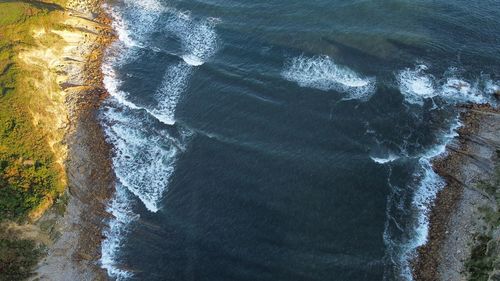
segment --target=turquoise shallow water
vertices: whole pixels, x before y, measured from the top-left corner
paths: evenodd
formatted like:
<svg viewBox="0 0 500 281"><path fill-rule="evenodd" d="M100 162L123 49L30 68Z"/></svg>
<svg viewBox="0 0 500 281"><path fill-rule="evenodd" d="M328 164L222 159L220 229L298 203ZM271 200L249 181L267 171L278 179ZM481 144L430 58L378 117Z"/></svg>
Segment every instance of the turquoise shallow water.
<svg viewBox="0 0 500 281"><path fill-rule="evenodd" d="M436 193L445 183L431 170L431 160L444 152L444 145L452 141L458 125L456 104L495 102L492 94L499 89L500 4L496 1L318 1L241 1L201 0L197 1L121 0L109 3L106 7L113 19L118 39L109 50L104 68L105 84L111 96L101 109L101 118L109 141L114 147L113 165L117 178L117 192L108 209L114 216L104 234L102 265L115 280L411 280L409 261L414 255L416 247L425 243L428 228L427 213Z"/></svg>

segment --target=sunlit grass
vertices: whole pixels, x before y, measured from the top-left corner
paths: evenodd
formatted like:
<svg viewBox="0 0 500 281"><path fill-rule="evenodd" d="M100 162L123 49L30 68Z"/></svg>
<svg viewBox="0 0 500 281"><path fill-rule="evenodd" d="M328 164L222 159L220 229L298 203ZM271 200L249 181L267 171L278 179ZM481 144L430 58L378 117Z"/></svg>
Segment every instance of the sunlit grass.
<svg viewBox="0 0 500 281"><path fill-rule="evenodd" d="M54 156L48 145L46 135L42 130L34 125L29 106L33 98L38 94L36 89L28 83L24 83L23 76L30 76L37 75L34 70L20 64L16 60L16 54L23 50L34 46L34 40L31 34L34 27L49 26L55 19L51 12L39 5L34 6L23 2L0 3L0 221L7 219L12 220L24 220L29 212L34 209L48 196L52 198L56 197L61 189L59 171L54 162ZM43 103L38 105L43 107Z"/></svg>

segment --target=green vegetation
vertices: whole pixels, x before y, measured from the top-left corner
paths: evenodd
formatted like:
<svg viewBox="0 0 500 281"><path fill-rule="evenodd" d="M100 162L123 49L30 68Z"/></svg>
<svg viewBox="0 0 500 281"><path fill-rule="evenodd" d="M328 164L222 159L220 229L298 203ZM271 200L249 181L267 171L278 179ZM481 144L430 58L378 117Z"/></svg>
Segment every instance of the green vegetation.
<svg viewBox="0 0 500 281"><path fill-rule="evenodd" d="M0 11L0 25L4 26L7 25L16 23L20 21L24 21L25 17L27 16L25 12L27 8L29 8L30 7L26 4L22 4L14 2L9 2L5 3L2 3L2 8Z"/></svg>
<svg viewBox="0 0 500 281"><path fill-rule="evenodd" d="M472 249L470 258L466 263L466 268L469 274L469 280L480 281L497 280L499 279L491 279L492 272L498 272L496 278L500 278L500 230L500 212L499 208L500 204L500 165L497 164L491 181L479 183L477 187L487 193L492 201L492 206L484 207L480 208L487 226L482 233L477 234L476 239L476 244ZM500 157L500 150L496 152Z"/></svg>
<svg viewBox="0 0 500 281"><path fill-rule="evenodd" d="M14 1L0 2L0 234L5 231L1 223L7 221L23 222L27 219L29 214L43 203L58 197L63 189L60 169L54 161L54 156L48 144L46 133L34 125L30 106L33 102L33 98L37 93L36 89L21 78L41 76L41 74L18 63L16 55L22 51L35 46L35 42L31 34L34 27L38 28L53 25L56 18L50 11L55 9L59 6L34 1L28 2ZM43 252L41 246L34 241L20 238L16 235L0 235L0 281L5 280L21 280L29 277L40 256ZM66 199L57 199L58 202Z"/></svg>
<svg viewBox="0 0 500 281"><path fill-rule="evenodd" d="M493 257L488 254L488 244L492 237L480 235L476 238L477 240L477 245L473 247L470 258L466 264L469 274L469 280L480 281L488 281L489 275L494 269L494 262L497 257Z"/></svg>
<svg viewBox="0 0 500 281"><path fill-rule="evenodd" d="M34 126L29 108L30 100L37 91L17 80L31 71L21 68L16 62L15 54L24 48L34 45L31 35L32 29L31 27L38 24L45 25L49 23L48 10L37 8L29 4L21 2L0 3L0 144L0 220L24 220L27 214L38 206L46 196L55 198L61 190L59 180L59 172L53 160L53 154L48 145L45 134L38 128Z"/></svg>
<svg viewBox="0 0 500 281"><path fill-rule="evenodd" d="M0 281L15 280L20 280L28 278L32 275L32 269L36 264L43 251L41 247L36 245L35 242L28 240L18 240L0 239Z"/></svg>

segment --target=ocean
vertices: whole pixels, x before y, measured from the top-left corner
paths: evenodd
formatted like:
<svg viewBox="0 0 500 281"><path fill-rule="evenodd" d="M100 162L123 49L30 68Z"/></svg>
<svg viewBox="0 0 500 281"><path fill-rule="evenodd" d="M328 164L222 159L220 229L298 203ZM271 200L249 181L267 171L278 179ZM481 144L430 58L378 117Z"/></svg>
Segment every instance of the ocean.
<svg viewBox="0 0 500 281"><path fill-rule="evenodd" d="M467 1L462 0L300 1L256 0L252 1L220 0L113 0L104 7L112 19L117 38L108 50L103 67L105 86L110 95L100 109L100 118L108 141L113 147L113 165L116 176L116 192L107 209L112 215L103 234L101 265L113 280L291 281L308 280L412 280L410 264L417 247L427 242L429 211L436 194L446 184L432 169L432 159L444 156L446 144L452 142L460 125L457 105L472 103L497 103L493 95L500 90L500 2L495 0Z"/></svg>

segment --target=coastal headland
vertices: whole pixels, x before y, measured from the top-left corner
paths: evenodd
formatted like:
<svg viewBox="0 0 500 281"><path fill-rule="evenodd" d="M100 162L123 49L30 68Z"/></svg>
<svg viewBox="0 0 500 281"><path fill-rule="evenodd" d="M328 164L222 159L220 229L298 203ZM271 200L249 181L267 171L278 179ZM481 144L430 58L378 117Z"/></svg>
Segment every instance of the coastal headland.
<svg viewBox="0 0 500 281"><path fill-rule="evenodd" d="M115 180L111 162L111 148L107 143L98 118L99 105L107 94L102 82L101 65L106 47L116 37L101 5L103 0L66 0L24 1L0 0L0 264L0 280L108 280L106 273L100 266L101 246L106 219L111 215L105 209L113 193ZM419 251L413 265L414 280L500 280L500 187L500 175L498 161L500 154L500 111L488 105L468 105L460 108L462 125L457 140L448 146L446 155L434 161L435 171L446 180L447 186L440 192L431 212L428 242Z"/></svg>
<svg viewBox="0 0 500 281"><path fill-rule="evenodd" d="M103 220L107 215L105 208L113 189L114 180L110 160L110 151L97 118L97 110L106 93L102 84L101 63L105 47L113 38L113 32L99 0L62 1L0 1L0 51L1 131L3 135L0 144L0 151L2 174L0 194L0 247L0 275L8 280L16 280L27 278L38 280L106 280L106 275L99 265Z"/></svg>

